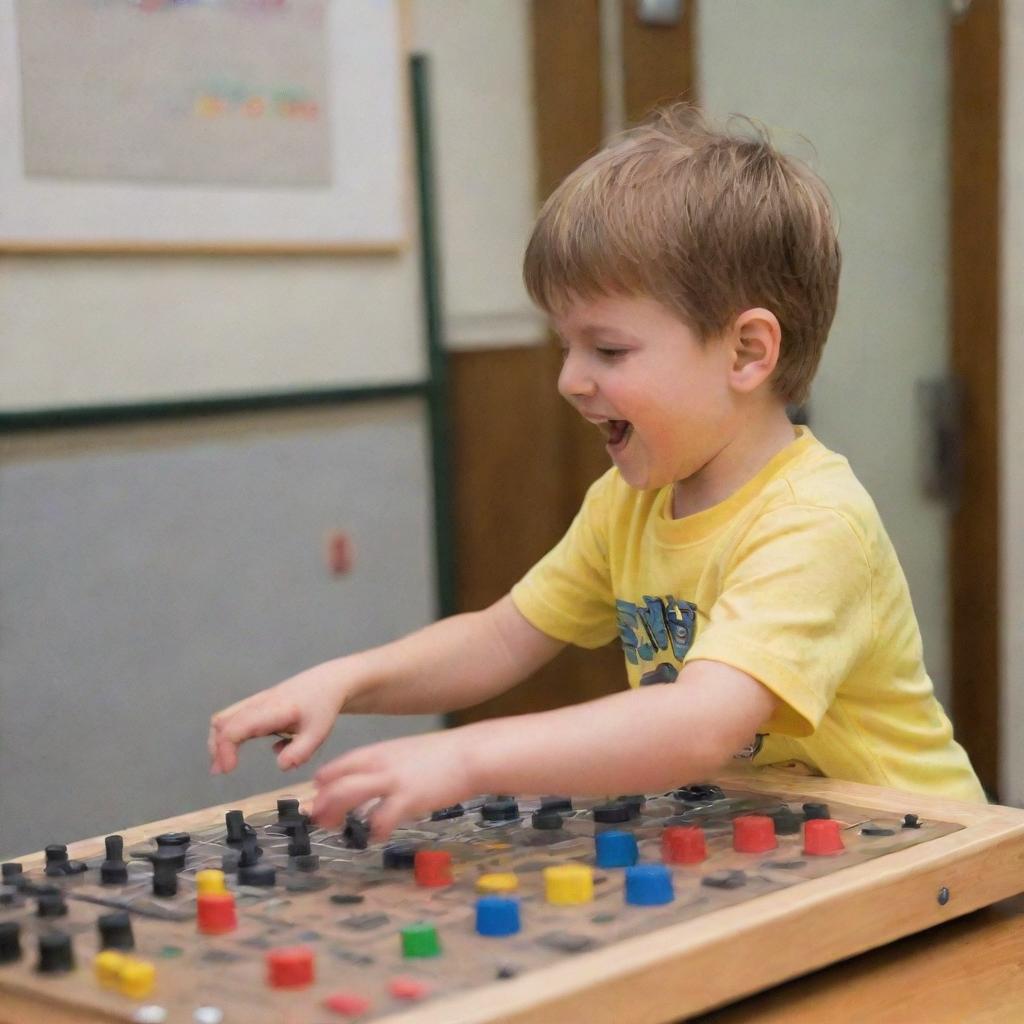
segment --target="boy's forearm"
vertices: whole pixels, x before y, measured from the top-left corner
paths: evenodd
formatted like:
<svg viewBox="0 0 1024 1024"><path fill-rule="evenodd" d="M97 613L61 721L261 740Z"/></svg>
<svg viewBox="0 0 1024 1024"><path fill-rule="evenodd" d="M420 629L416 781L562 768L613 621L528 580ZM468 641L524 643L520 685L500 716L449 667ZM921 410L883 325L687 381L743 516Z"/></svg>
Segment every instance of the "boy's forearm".
<svg viewBox="0 0 1024 1024"><path fill-rule="evenodd" d="M514 686L561 649L561 644L541 635L526 623L511 606L510 599L506 598L481 612L466 613L443 619L389 644L340 659L356 681L344 707L345 712L388 714L441 713L477 704Z"/></svg>
<svg viewBox="0 0 1024 1024"><path fill-rule="evenodd" d="M655 792L707 778L721 768L749 739L766 716L770 704L753 707L748 715L730 716L712 696L678 683L623 692L582 704L542 713L480 722L464 728L467 754L474 780L481 792L543 793L550 792L584 795Z"/></svg>

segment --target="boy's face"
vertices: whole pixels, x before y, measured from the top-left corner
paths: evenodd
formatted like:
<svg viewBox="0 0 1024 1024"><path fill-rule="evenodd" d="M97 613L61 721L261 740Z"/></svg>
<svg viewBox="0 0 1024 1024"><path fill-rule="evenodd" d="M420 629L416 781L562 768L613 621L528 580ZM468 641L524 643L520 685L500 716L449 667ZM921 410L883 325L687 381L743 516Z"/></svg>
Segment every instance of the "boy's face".
<svg viewBox="0 0 1024 1024"><path fill-rule="evenodd" d="M691 477L711 461L727 445L735 429L735 407L728 380L732 356L730 346L718 338L702 344L697 335L664 306L646 297L611 296L592 299L575 299L552 323L562 342L564 360L558 383L559 391L585 419L597 426L605 436L607 450L626 482L637 489L658 488Z"/></svg>

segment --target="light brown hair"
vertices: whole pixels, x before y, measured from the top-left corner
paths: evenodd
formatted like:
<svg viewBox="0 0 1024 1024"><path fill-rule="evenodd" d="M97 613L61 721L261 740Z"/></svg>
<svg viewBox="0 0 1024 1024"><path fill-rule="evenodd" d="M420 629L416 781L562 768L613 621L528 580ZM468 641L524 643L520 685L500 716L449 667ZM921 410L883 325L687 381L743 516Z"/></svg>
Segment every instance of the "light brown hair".
<svg viewBox="0 0 1024 1024"><path fill-rule="evenodd" d="M534 303L553 314L571 298L623 294L645 295L662 303L705 340L723 332L743 309L762 307L773 311L782 327L782 347L771 385L787 403L805 400L835 313L841 260L828 188L805 163L777 151L763 129L743 120L743 130L712 128L695 108L680 104L658 111L647 123L625 132L569 175L543 204L525 254L523 278Z"/></svg>

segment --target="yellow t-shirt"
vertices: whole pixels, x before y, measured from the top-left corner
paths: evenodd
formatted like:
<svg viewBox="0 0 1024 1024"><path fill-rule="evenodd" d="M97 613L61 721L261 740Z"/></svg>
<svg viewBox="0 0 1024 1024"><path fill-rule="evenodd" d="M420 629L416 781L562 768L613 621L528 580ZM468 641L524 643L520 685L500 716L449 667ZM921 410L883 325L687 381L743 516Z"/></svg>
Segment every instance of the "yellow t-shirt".
<svg viewBox="0 0 1024 1024"><path fill-rule="evenodd" d="M678 519L671 518L671 489L636 491L613 468L594 483L565 537L511 590L514 603L531 624L556 639L591 648L621 638L631 687L674 681L684 660L715 660L749 673L780 699L777 711L744 755L761 765L796 761L825 776L981 802L983 790L938 701L924 666L921 638L904 574L873 503L844 458L826 448L806 428L743 487L715 507Z"/></svg>

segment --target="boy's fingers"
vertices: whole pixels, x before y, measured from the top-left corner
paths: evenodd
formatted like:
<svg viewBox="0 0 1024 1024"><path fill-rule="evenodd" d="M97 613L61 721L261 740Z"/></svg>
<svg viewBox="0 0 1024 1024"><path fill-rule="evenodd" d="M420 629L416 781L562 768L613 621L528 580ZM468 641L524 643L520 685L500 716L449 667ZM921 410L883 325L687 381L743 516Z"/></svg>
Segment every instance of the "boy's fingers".
<svg viewBox="0 0 1024 1024"><path fill-rule="evenodd" d="M338 827L344 819L347 812L371 799L387 792L390 786L390 779L383 775L356 775L343 778L319 789L314 799L312 810L313 819L322 827Z"/></svg>
<svg viewBox="0 0 1024 1024"><path fill-rule="evenodd" d="M231 718L224 721L218 728L221 743L228 742L236 746L249 739L289 730L296 725L298 718L297 710L293 706L269 703L240 708Z"/></svg>
<svg viewBox="0 0 1024 1024"><path fill-rule="evenodd" d="M293 707L276 704L250 704L244 701L212 716L208 742L211 755L211 770L218 772L231 772L237 765L237 748L243 742L254 737L267 735L290 727L296 716Z"/></svg>
<svg viewBox="0 0 1024 1024"><path fill-rule="evenodd" d="M319 787L324 787L340 777L347 776L360 771L371 772L375 769L374 759L371 753L373 746L352 750L320 767L314 775L314 781Z"/></svg>
<svg viewBox="0 0 1024 1024"><path fill-rule="evenodd" d="M407 813L401 797L394 795L381 800L374 808L370 817L370 825L371 839L375 842L382 842L388 838L397 826L402 817Z"/></svg>
<svg viewBox="0 0 1024 1024"><path fill-rule="evenodd" d="M326 732L307 726L304 730L289 738L283 738L274 745L279 767L284 770L293 768L306 762L321 744L326 736Z"/></svg>

